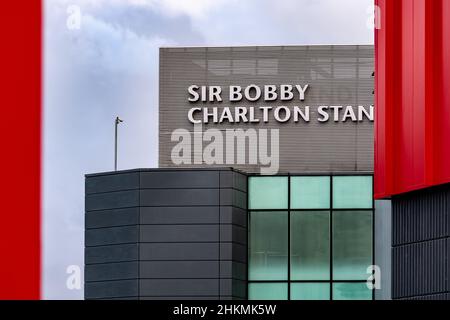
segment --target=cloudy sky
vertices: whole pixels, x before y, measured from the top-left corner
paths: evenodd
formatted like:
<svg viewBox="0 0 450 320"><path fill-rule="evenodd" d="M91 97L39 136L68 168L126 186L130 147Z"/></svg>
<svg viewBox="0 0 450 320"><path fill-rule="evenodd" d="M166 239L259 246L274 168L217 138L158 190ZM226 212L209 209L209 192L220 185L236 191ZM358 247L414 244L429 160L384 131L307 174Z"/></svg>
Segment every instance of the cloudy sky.
<svg viewBox="0 0 450 320"><path fill-rule="evenodd" d="M84 174L113 170L114 132L114 119L117 114L126 121L120 129L120 145L119 168L157 167L158 135L158 47L165 46L269 45L308 44L373 44L373 34L369 26L371 0L79 0L45 0L44 149L44 266L44 297L48 299L83 299L83 290L69 290L66 286L66 268L72 265L84 267ZM81 15L79 29L76 23L78 9Z"/></svg>

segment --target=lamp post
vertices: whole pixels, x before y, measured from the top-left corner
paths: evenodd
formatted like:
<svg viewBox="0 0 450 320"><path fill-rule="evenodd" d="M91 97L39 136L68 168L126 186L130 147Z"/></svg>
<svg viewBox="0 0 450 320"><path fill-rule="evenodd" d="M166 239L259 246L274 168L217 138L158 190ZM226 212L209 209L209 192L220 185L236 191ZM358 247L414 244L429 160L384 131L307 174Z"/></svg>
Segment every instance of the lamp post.
<svg viewBox="0 0 450 320"><path fill-rule="evenodd" d="M116 172L117 170L117 163L118 139L118 125L124 121L119 118L120 117L116 117L115 122L115 147L114 162L114 166Z"/></svg>

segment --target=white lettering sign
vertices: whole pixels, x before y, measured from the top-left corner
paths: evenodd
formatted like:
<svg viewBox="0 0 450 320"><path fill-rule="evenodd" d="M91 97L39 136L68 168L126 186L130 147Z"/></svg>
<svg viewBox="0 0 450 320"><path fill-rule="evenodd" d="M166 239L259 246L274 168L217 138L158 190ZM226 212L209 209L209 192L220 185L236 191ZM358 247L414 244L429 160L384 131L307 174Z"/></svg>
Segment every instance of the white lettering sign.
<svg viewBox="0 0 450 320"><path fill-rule="evenodd" d="M320 105L316 107L295 105L291 107L283 106L226 106L201 107L197 105L188 111L188 121L193 124L206 124L211 123L215 124L230 123L267 123L273 120L279 123L298 122L309 123L315 114L315 121L322 123L330 121L339 122L351 122L374 121L374 106ZM228 103L233 104L246 102L252 105L256 102L273 103L278 100L282 102L295 101L303 102L310 87L309 83L304 85L296 84L268 85L260 86L251 84L245 87L232 85L225 90L220 86L205 86L191 85L188 89L188 102L193 103L222 103L224 99L224 92L228 90Z"/></svg>

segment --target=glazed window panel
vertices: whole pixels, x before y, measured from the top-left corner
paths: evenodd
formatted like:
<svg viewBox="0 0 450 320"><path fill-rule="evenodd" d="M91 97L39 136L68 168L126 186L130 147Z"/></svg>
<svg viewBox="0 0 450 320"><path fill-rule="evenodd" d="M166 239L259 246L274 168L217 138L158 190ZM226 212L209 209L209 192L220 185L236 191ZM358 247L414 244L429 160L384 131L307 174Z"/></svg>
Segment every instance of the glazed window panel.
<svg viewBox="0 0 450 320"><path fill-rule="evenodd" d="M251 212L250 225L249 272L249 280L288 280L288 212Z"/></svg>
<svg viewBox="0 0 450 320"><path fill-rule="evenodd" d="M373 185L371 176L335 176L333 179L333 209L372 209L373 205Z"/></svg>
<svg viewBox="0 0 450 320"><path fill-rule="evenodd" d="M291 177L291 209L330 209L330 177Z"/></svg>
<svg viewBox="0 0 450 320"><path fill-rule="evenodd" d="M249 209L252 210L277 209L288 209L288 177L251 177L249 180Z"/></svg>
<svg viewBox="0 0 450 320"><path fill-rule="evenodd" d="M333 278L336 280L365 280L368 276L366 272L367 268L372 265L372 211L335 211L333 214Z"/></svg>
<svg viewBox="0 0 450 320"><path fill-rule="evenodd" d="M311 212L293 211L291 215L291 280L330 280L330 211L320 212Z"/></svg>
<svg viewBox="0 0 450 320"><path fill-rule="evenodd" d="M373 300L373 291L367 288L367 268L373 264L373 176L306 176L260 177L249 177L248 205L249 224L248 298L254 300L275 300L279 299L304 300Z"/></svg>
<svg viewBox="0 0 450 320"><path fill-rule="evenodd" d="M291 300L305 300L303 301L312 300L316 301L321 300L330 300L330 283L292 283L291 286Z"/></svg>
<svg viewBox="0 0 450 320"><path fill-rule="evenodd" d="M373 294L372 290L368 288L366 283L333 283L333 300L372 300L372 294Z"/></svg>
<svg viewBox="0 0 450 320"><path fill-rule="evenodd" d="M248 289L248 296L250 300L288 300L288 287L287 283L250 283Z"/></svg>

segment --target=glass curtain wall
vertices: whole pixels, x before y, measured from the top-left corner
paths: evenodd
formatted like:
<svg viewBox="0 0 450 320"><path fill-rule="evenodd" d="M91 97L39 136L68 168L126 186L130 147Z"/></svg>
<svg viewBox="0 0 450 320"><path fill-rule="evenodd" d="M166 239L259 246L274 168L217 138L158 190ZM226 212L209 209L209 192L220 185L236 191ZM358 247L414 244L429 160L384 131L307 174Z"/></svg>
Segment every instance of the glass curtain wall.
<svg viewBox="0 0 450 320"><path fill-rule="evenodd" d="M369 275L366 270L373 264L373 176L289 176L261 177L249 177L249 233L248 294L250 300L373 300L373 293L366 285Z"/></svg>

